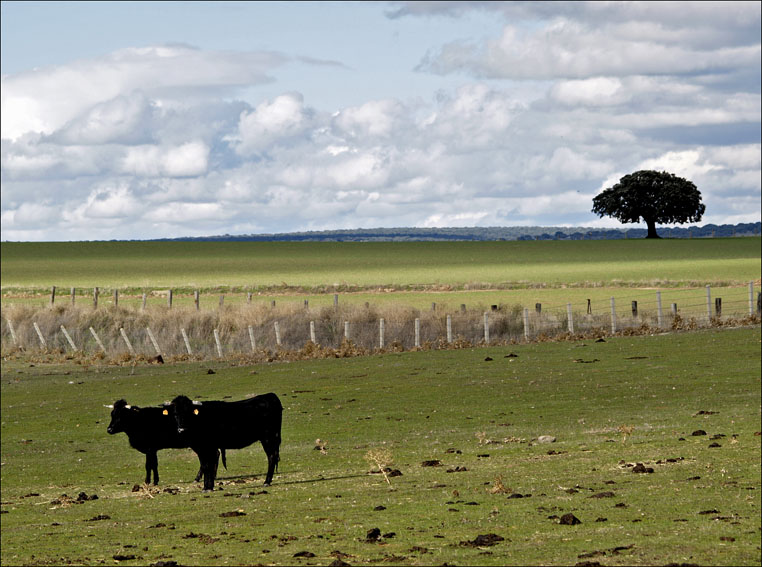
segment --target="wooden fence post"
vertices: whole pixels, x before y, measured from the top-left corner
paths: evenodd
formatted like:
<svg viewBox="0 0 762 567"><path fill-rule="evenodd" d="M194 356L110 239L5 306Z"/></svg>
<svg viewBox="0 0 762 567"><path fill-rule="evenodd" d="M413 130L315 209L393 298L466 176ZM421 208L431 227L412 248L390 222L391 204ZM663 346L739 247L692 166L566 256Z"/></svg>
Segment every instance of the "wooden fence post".
<svg viewBox="0 0 762 567"><path fill-rule="evenodd" d="M34 328L36 331L41 344L43 348L47 348L47 345L44 337L36 321L33 324Z"/></svg>
<svg viewBox="0 0 762 567"><path fill-rule="evenodd" d="M219 308L222 309L224 305L224 295L220 295L219 302Z"/></svg>
<svg viewBox="0 0 762 567"><path fill-rule="evenodd" d="M194 302L196 310L199 311L200 309L200 291L195 289L194 294Z"/></svg>
<svg viewBox="0 0 762 567"><path fill-rule="evenodd" d="M611 306L611 330L612 334L616 333L617 325L616 316L615 303L615 299L613 296L610 298Z"/></svg>
<svg viewBox="0 0 762 567"><path fill-rule="evenodd" d="M461 313L464 314L466 313L466 304L461 304L460 309Z"/></svg>
<svg viewBox="0 0 762 567"><path fill-rule="evenodd" d="M252 298L252 292L247 292L247 304L251 304Z"/></svg>
<svg viewBox="0 0 762 567"><path fill-rule="evenodd" d="M711 297L710 286L706 284L706 298L707 314L708 320L711 320L712 315L711 308Z"/></svg>
<svg viewBox="0 0 762 567"><path fill-rule="evenodd" d="M96 342L104 354L105 352L106 354L106 350L104 346L96 332L92 326L89 329Z"/></svg>
<svg viewBox="0 0 762 567"><path fill-rule="evenodd" d="M256 350L256 343L254 335L254 331L252 326L248 326L248 329L251 347L253 352L257 351Z"/></svg>
<svg viewBox="0 0 762 567"><path fill-rule="evenodd" d="M64 325L60 326L62 332L72 348L75 352L79 350L78 349L73 340L67 331Z"/></svg>
<svg viewBox="0 0 762 567"><path fill-rule="evenodd" d="M524 337L527 342L529 339L529 320L528 309L524 307L523 311L523 315Z"/></svg>
<svg viewBox="0 0 762 567"><path fill-rule="evenodd" d="M310 321L310 339L313 344L317 344L316 338L315 323L314 321Z"/></svg>
<svg viewBox="0 0 762 567"><path fill-rule="evenodd" d="M73 286L71 289L71 305L73 306L75 303L76 294L76 290Z"/></svg>
<svg viewBox="0 0 762 567"><path fill-rule="evenodd" d="M536 313L539 315L542 311L542 307L541 303L536 303L535 306Z"/></svg>
<svg viewBox="0 0 762 567"><path fill-rule="evenodd" d="M95 286L93 294L93 307L97 309L98 304L99 288Z"/></svg>
<svg viewBox="0 0 762 567"><path fill-rule="evenodd" d="M118 307L119 297L119 291L116 289L114 289L113 294L113 300L115 308L117 305Z"/></svg>
<svg viewBox="0 0 762 567"><path fill-rule="evenodd" d="M142 295L141 311L145 311L147 302L147 293L143 292Z"/></svg>
<svg viewBox="0 0 762 567"><path fill-rule="evenodd" d="M448 314L446 319L447 341L448 343L452 343L452 315Z"/></svg>
<svg viewBox="0 0 762 567"><path fill-rule="evenodd" d="M662 305L661 294L660 290L656 292L657 300L657 326L662 328L663 324L663 314Z"/></svg>
<svg viewBox="0 0 762 567"><path fill-rule="evenodd" d="M637 301L633 301L631 302L632 310L632 316L634 319L638 318L638 303Z"/></svg>
<svg viewBox="0 0 762 567"><path fill-rule="evenodd" d="M146 327L147 332L150 339L153 345L157 355L162 355L161 349L160 349L158 344L150 328L151 327Z"/></svg>
<svg viewBox="0 0 762 567"><path fill-rule="evenodd" d="M309 301L310 300L306 299L304 301L304 308L305 310L309 310Z"/></svg>
<svg viewBox="0 0 762 567"><path fill-rule="evenodd" d="M383 349L385 345L385 322L384 318L381 318L379 322L379 349Z"/></svg>
<svg viewBox="0 0 762 567"><path fill-rule="evenodd" d="M748 288L749 294L749 314L750 316L754 314L753 296L754 282L750 280Z"/></svg>
<svg viewBox="0 0 762 567"><path fill-rule="evenodd" d="M6 319L7 321L12 340L14 346L18 346L18 343L15 331L12 323L10 319Z"/></svg>
<svg viewBox="0 0 762 567"><path fill-rule="evenodd" d="M572 310L572 305L571 303L567 303L567 309L568 329L569 333L574 333L574 328Z"/></svg>
<svg viewBox="0 0 762 567"><path fill-rule="evenodd" d="M338 294L334 294L334 307L335 309L338 308L339 299L339 295Z"/></svg>
<svg viewBox="0 0 762 567"><path fill-rule="evenodd" d="M488 312L484 312L483 316L484 338L485 344L489 344L490 340L489 327L489 314Z"/></svg>
<svg viewBox="0 0 762 567"><path fill-rule="evenodd" d="M125 328L120 328L120 333L127 346L129 351L132 356L135 356L135 352L133 347L124 329Z"/></svg>
<svg viewBox="0 0 762 567"><path fill-rule="evenodd" d="M344 324L344 336L346 340L350 340L350 325L349 321L345 321Z"/></svg>
<svg viewBox="0 0 762 567"><path fill-rule="evenodd" d="M276 344L281 347L281 338L279 322L275 320L274 325L274 327L276 339Z"/></svg>
<svg viewBox="0 0 762 567"><path fill-rule="evenodd" d="M722 312L722 301L721 297L717 297L716 299L715 297L715 316L720 319Z"/></svg>
<svg viewBox="0 0 762 567"><path fill-rule="evenodd" d="M218 329L214 329L213 331L216 345L217 351L219 358L223 358L222 350L219 333Z"/></svg>
<svg viewBox="0 0 762 567"><path fill-rule="evenodd" d="M675 303L671 303L671 310L673 317L677 316L678 314L677 304Z"/></svg>
<svg viewBox="0 0 762 567"><path fill-rule="evenodd" d="M173 290L169 288L167 298L168 308L172 309L173 294Z"/></svg>
<svg viewBox="0 0 762 567"><path fill-rule="evenodd" d="M420 347L420 318L415 318L415 346L416 348Z"/></svg>
<svg viewBox="0 0 762 567"><path fill-rule="evenodd" d="M51 306L55 303L56 286L52 286L50 300L50 304Z"/></svg>
<svg viewBox="0 0 762 567"><path fill-rule="evenodd" d="M185 328L181 328L181 333L183 337L186 348L187 351L189 355L192 355L192 352L188 336L187 335Z"/></svg>

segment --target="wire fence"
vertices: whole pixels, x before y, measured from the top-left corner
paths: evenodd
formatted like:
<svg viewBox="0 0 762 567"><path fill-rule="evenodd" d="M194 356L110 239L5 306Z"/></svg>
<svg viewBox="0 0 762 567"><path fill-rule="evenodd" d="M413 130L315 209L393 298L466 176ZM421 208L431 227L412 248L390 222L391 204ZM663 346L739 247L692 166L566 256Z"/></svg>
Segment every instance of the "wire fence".
<svg viewBox="0 0 762 567"><path fill-rule="evenodd" d="M224 295L213 308L200 309L202 298L194 293L193 302L174 306L171 290L158 302L144 295L139 303L121 304L116 290L107 303L96 287L89 301L57 301L54 287L47 307L13 304L4 306L0 328L3 356L17 351L93 355L120 360L156 357L166 358L221 359L239 356L268 358L295 351L333 356L363 353L510 343L590 335L605 335L759 322L762 298L753 281L746 286L721 288L721 296L710 288L672 288L660 290L625 289L605 302L588 300L529 305L501 304L451 307L446 304L432 304L429 310L398 304L347 304L334 295L332 304L310 307L308 301L255 302L249 293L245 301L226 305Z"/></svg>

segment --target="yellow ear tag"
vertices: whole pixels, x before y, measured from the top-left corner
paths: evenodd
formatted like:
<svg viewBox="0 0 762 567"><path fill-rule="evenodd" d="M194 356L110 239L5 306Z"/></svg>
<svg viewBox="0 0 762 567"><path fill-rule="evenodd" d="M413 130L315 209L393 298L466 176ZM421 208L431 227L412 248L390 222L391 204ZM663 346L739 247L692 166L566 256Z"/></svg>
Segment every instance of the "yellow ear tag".
<svg viewBox="0 0 762 567"><path fill-rule="evenodd" d="M194 415L198 415L199 411L198 409L194 409Z"/></svg>
<svg viewBox="0 0 762 567"><path fill-rule="evenodd" d="M163 410L163 415L166 415L164 416L168 415L168 410L164 409L166 410Z"/></svg>

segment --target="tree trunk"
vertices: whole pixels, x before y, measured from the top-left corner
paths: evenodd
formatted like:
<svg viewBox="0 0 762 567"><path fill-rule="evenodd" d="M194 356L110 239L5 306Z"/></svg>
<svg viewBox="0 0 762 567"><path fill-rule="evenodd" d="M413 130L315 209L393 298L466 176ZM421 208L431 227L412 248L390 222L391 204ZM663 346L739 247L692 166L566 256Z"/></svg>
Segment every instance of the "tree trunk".
<svg viewBox="0 0 762 567"><path fill-rule="evenodd" d="M650 239L655 238L662 238L657 234L654 220L644 219L647 224L647 230L648 230L646 238Z"/></svg>

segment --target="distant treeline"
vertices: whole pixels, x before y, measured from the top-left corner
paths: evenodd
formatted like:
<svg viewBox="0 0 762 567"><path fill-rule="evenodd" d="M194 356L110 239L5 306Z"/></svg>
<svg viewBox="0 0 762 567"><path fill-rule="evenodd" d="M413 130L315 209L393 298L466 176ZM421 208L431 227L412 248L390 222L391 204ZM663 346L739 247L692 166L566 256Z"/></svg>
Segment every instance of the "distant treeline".
<svg viewBox="0 0 762 567"><path fill-rule="evenodd" d="M596 229L584 227L469 227L447 228L411 228L346 229L342 230L315 231L269 234L220 235L199 237L186 237L167 239L156 239L162 241L354 241L360 242L381 241L445 241L449 240L466 241L551 240L590 240L633 239L644 238L648 230L639 228L623 229ZM667 228L657 228L657 233L664 238L701 238L751 236L759 235L762 230L762 222L731 224Z"/></svg>

